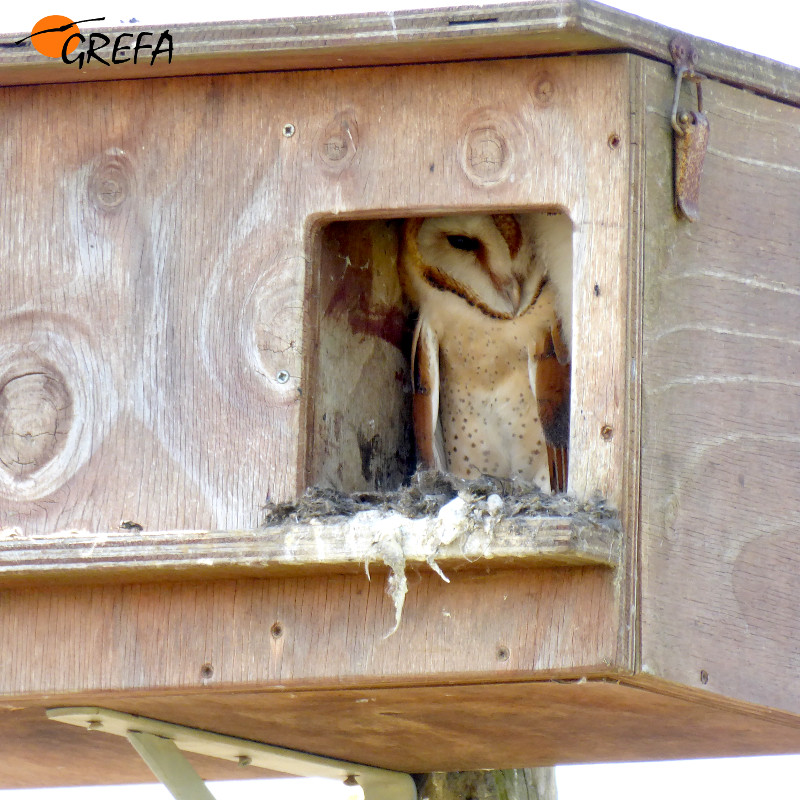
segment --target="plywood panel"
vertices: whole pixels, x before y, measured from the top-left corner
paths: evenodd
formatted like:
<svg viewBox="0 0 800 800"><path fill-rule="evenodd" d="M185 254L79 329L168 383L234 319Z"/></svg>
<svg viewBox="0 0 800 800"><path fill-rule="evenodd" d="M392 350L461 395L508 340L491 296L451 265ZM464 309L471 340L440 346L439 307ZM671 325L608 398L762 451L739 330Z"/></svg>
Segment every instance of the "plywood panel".
<svg viewBox="0 0 800 800"><path fill-rule="evenodd" d="M620 507L627 437L626 282L618 279L627 260L629 145L627 56L581 58L97 84L2 89L3 185L15 187L0 198L3 313L0 319L0 383L3 387L3 453L0 468L0 523L12 534L113 531L130 521L147 530L248 528L257 523L264 500L292 497L303 484L310 376L302 371L317 343L304 340L304 310L311 291L312 228L338 215L385 217L461 208L561 207L574 222L576 339L572 407L573 452L570 485L579 496L598 492ZM499 163L476 155L486 132L503 145ZM441 97L459 97L458 114ZM342 136L342 114L350 121L346 143ZM72 119L93 120L74 129Z"/></svg>
<svg viewBox="0 0 800 800"><path fill-rule="evenodd" d="M4 90L4 185L16 188L2 194L3 315L0 324L2 389L41 375L47 389L31 386L4 406L4 464L0 470L2 524L26 532L64 530L114 530L129 519L148 529L249 526L266 495L285 496L295 488L292 464L297 458L299 343L289 343L302 315L302 276L289 268L286 250L302 246L282 219L269 226L279 188L260 152L263 116L223 98L225 88L202 81L189 89L176 82L72 87ZM248 129L242 136L205 137L201 131L222 126L223 111L232 130ZM72 131L62 112L68 108L94 124ZM295 376L285 385L275 381L279 368ZM274 126L273 144L284 144Z"/></svg>
<svg viewBox="0 0 800 800"><path fill-rule="evenodd" d="M700 220L693 225L677 221L671 210L669 109L672 79L667 68L647 67L647 151L643 446L642 457L642 663L644 671L688 685L774 707L800 711L796 680L800 664L800 624L796 612L800 581L800 550L797 546L800 523L800 438L796 432L800 406L798 314L800 310L800 260L797 255L797 220L800 214L800 111L706 80L703 93L712 131L702 182Z"/></svg>
<svg viewBox="0 0 800 800"><path fill-rule="evenodd" d="M537 765L800 752L800 728L795 719L742 705L726 704L690 695L666 694L609 681L588 681L577 683L550 682L314 691L232 693L210 690L184 694L64 695L0 702L0 735L4 742L4 757L0 767L0 787L83 785L95 783L152 781L152 777L128 743L118 737L84 730L45 719L44 709L66 705L98 705L210 730L403 771L418 772L521 767ZM204 779L259 778L263 772L213 760L192 758Z"/></svg>
<svg viewBox="0 0 800 800"><path fill-rule="evenodd" d="M385 573L376 574L371 582L362 574L267 580L251 579L150 584L45 587L37 589L9 588L0 592L0 694L10 696L30 693L238 686L370 685L445 681L473 674L479 680L535 674L597 674L618 666L616 648L614 572L602 566L451 573L449 584L428 570L408 574L409 589L398 630L394 634L395 609L385 589Z"/></svg>

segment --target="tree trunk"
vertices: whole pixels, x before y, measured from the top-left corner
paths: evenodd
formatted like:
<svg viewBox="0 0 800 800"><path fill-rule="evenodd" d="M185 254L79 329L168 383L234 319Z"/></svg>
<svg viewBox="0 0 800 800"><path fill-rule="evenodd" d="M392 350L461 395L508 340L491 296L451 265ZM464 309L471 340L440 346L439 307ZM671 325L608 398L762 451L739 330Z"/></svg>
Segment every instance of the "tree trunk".
<svg viewBox="0 0 800 800"><path fill-rule="evenodd" d="M443 773L445 772L429 773L417 776L418 793L420 800L557 800L557 794L554 768L549 767L509 770L477 771Z"/></svg>

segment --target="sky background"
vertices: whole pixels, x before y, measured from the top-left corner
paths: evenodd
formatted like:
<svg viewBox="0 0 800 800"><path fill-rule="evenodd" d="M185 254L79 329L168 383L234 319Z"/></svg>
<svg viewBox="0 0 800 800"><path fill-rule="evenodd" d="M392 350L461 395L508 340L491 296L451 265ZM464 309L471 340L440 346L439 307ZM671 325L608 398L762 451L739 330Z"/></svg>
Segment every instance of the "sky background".
<svg viewBox="0 0 800 800"><path fill-rule="evenodd" d="M800 755L783 757L614 765L558 767L559 800L707 800L714 797L729 800L796 800L800 795ZM62 14L74 19L106 16L109 26L136 19L137 28L141 24L162 26L179 22L269 18L470 5L492 5L497 3L428 2L409 0L294 0L290 4L271 1L235 0L204 4L174 0L31 0L22 3L0 0L0 33L29 32L36 20L50 14ZM800 67L800 0L755 3L742 0L617 0L607 4L697 36L713 40ZM358 800L362 792L327 781L281 780L214 783L209 785L217 800ZM89 789L0 791L0 800L167 800L172 796L161 785L127 787L102 787Z"/></svg>

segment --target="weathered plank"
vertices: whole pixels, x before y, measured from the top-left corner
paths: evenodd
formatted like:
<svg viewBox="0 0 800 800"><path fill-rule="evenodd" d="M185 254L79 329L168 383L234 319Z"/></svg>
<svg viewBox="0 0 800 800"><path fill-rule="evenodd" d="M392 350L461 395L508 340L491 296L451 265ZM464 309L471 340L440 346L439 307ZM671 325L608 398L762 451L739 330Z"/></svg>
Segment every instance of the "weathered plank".
<svg viewBox="0 0 800 800"><path fill-rule="evenodd" d="M640 668L640 610L641 484L642 410L641 403L642 381L642 321L644 246L644 180L646 136L645 127L646 108L643 75L647 62L642 58L631 58L629 71L630 183L628 200L627 263L625 271L628 283L626 317L627 338L625 344L625 364L628 371L625 398L625 458L620 476L621 494L625 499L621 507L621 523L623 530L631 532L625 538L624 563L621 570L626 579L620 583L620 609L626 614L625 623L620 626L620 649L627 653L627 661L635 671Z"/></svg>
<svg viewBox="0 0 800 800"><path fill-rule="evenodd" d="M0 586L38 580L87 583L127 580L171 580L251 574L269 576L317 573L353 573L385 565L418 569L431 562L446 570L494 569L513 566L618 566L623 549L621 530L582 518L534 517L470 520L459 529L438 517L409 519L395 513L364 512L348 520L317 520L300 524L285 524L259 530L214 532L120 532L109 534L0 538Z"/></svg>
<svg viewBox="0 0 800 800"><path fill-rule="evenodd" d="M381 12L359 15L203 24L170 25L176 48L171 65L162 56L151 66L147 50L137 65L131 61L107 67L94 62L80 70L36 53L29 42L23 48L10 45L27 33L4 37L0 51L0 85L222 73L342 67L499 58L622 49L670 62L669 44L675 30L589 0L536 0L489 7ZM797 68L696 37L703 73L800 106L800 80ZM125 29L105 29L113 44L114 36Z"/></svg>
<svg viewBox="0 0 800 800"><path fill-rule="evenodd" d="M672 81L668 69L649 64L646 70L647 114L642 489L642 670L655 676L766 705L800 712L796 681L800 660L800 624L796 612L800 586L800 551L797 546L800 502L798 415L800 411L800 338L796 332L800 303L800 259L797 254L797 221L800 216L800 111L706 80L702 92L712 131L702 179L699 222L679 223L671 212L671 187L665 165L671 161L671 131L664 111L668 107Z"/></svg>

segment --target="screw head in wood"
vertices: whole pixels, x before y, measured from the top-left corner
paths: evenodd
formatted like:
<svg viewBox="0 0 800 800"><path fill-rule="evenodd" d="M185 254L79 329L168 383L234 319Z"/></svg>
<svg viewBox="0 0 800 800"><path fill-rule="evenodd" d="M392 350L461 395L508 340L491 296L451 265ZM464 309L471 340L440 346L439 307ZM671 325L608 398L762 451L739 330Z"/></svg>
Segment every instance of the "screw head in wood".
<svg viewBox="0 0 800 800"><path fill-rule="evenodd" d="M285 123L282 129L283 137L290 138L295 134L296 130L295 126L291 123Z"/></svg>
<svg viewBox="0 0 800 800"><path fill-rule="evenodd" d="M276 381L280 384L286 384L290 378L290 373L286 370L280 370L276 375Z"/></svg>

